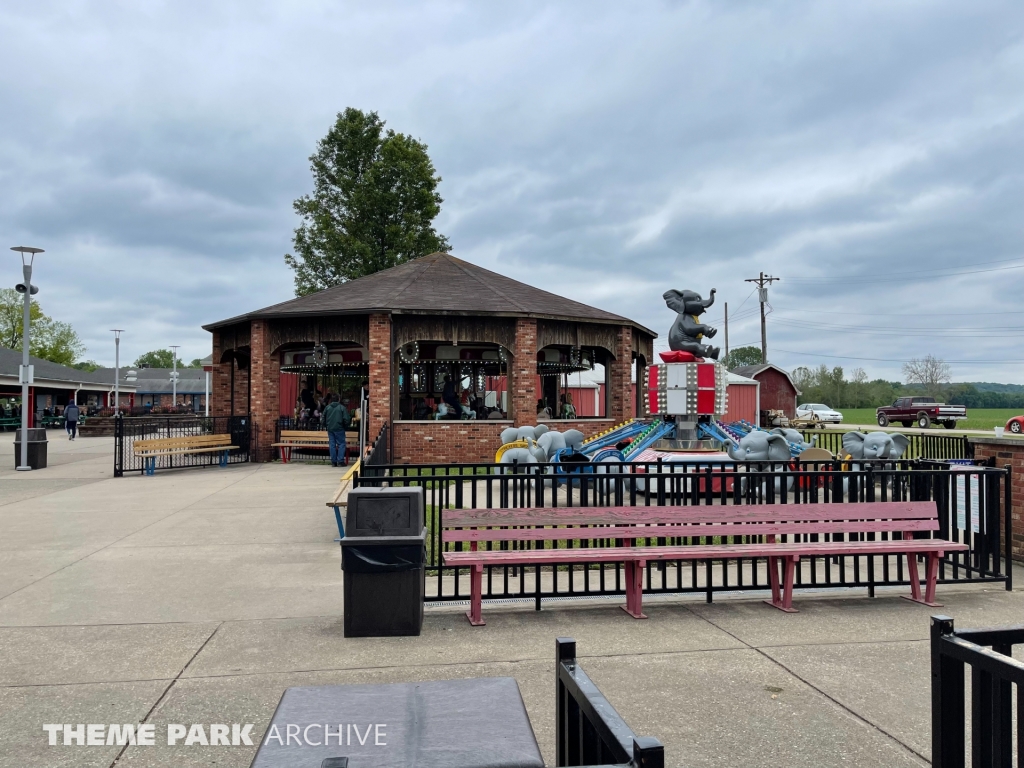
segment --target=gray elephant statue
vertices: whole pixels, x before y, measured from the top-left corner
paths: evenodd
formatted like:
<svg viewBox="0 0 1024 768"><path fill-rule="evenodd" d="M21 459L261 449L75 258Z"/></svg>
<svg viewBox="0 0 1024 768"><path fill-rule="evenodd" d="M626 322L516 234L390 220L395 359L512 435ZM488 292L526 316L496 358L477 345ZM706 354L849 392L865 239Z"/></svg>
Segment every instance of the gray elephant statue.
<svg viewBox="0 0 1024 768"><path fill-rule="evenodd" d="M788 463L792 458L788 440L785 435L765 431L755 430L743 437L738 443L732 442L726 444L725 448L730 457L735 461L764 461Z"/></svg>
<svg viewBox="0 0 1024 768"><path fill-rule="evenodd" d="M553 431L547 431L539 436L537 440L538 445L544 450L547 456L547 460L552 460L557 452L566 448L578 448L583 442L584 436L581 431L573 429L563 432Z"/></svg>
<svg viewBox="0 0 1024 768"><path fill-rule="evenodd" d="M803 436L799 431L794 429L777 427L769 431L773 434L779 434L784 436L788 442L799 447L802 451L815 446L816 436L812 442L805 441Z"/></svg>
<svg viewBox="0 0 1024 768"><path fill-rule="evenodd" d="M698 293L688 290L670 290L664 293L663 297L668 307L679 313L669 332L669 345L671 350L688 352L698 357L718 359L720 351L718 347L712 347L702 343L703 337L712 338L717 334L717 329L699 322L698 317L713 304L716 289L712 288L708 299L703 300Z"/></svg>
<svg viewBox="0 0 1024 768"><path fill-rule="evenodd" d="M842 439L843 453L856 460L870 461L875 460L897 460L903 455L909 446L909 439L901 434L876 431L871 433L849 432L844 434Z"/></svg>

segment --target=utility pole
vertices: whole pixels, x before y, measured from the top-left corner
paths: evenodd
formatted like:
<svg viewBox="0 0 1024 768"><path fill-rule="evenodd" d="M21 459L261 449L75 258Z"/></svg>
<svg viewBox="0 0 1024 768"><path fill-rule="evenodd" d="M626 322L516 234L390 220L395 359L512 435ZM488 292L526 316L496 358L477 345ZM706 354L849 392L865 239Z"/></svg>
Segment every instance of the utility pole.
<svg viewBox="0 0 1024 768"><path fill-rule="evenodd" d="M727 301L724 305L724 336L725 358L726 365L728 365L729 347L728 315L728 304Z"/></svg>
<svg viewBox="0 0 1024 768"><path fill-rule="evenodd" d="M176 410L177 404L177 400L176 400L178 376L177 369L177 353L178 345L170 345L173 355L172 365L173 365L171 376L170 376L172 384L172 405Z"/></svg>
<svg viewBox="0 0 1024 768"><path fill-rule="evenodd" d="M110 329L115 335L115 364L114 387L114 411L115 417L119 412L119 337L123 329Z"/></svg>
<svg viewBox="0 0 1024 768"><path fill-rule="evenodd" d="M767 286L773 282L781 280L781 278L766 276L764 272L761 272L758 278L746 279L745 282L751 282L757 285L759 297L761 324L761 341L762 353L761 357L762 364L767 363L766 317L765 312L765 305L768 300L768 291Z"/></svg>

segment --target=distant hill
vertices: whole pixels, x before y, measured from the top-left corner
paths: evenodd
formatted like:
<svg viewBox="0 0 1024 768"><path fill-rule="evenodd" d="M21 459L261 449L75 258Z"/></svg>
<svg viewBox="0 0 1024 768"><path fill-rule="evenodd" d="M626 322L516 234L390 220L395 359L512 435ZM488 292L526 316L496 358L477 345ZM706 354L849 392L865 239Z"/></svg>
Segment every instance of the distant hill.
<svg viewBox="0 0 1024 768"><path fill-rule="evenodd" d="M985 382L965 382L963 383L973 386L977 391L982 392L1010 393L1015 394L1024 394L1024 384L1009 384Z"/></svg>

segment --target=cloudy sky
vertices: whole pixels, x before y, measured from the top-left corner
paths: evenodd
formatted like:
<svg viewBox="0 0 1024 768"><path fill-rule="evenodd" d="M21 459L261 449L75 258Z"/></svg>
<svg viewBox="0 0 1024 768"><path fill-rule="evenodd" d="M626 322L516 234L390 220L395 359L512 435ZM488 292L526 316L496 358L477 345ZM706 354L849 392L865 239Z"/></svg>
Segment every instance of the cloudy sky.
<svg viewBox="0 0 1024 768"><path fill-rule="evenodd" d="M123 358L177 343L185 360L208 354L211 340L199 325L290 298L292 277L283 260L297 222L290 202L311 189L308 157L342 108L377 110L390 127L424 140L442 177L443 212L437 222L457 256L538 286L629 316L663 334L674 317L660 299L666 288L718 289L719 304L729 302L731 346L759 342L756 299L745 280L763 271L782 278L770 291L769 357L786 368L823 362L899 379L902 360L931 353L953 362L954 380L1024 381L1024 3L1006 2L718 2L576 3L84 2L7 3L0 18L0 181L0 230L6 243L43 246L36 270L43 310L76 326L95 361L113 362L112 327L124 328ZM16 254L0 260L0 284L18 282ZM707 316L720 324L720 306Z"/></svg>

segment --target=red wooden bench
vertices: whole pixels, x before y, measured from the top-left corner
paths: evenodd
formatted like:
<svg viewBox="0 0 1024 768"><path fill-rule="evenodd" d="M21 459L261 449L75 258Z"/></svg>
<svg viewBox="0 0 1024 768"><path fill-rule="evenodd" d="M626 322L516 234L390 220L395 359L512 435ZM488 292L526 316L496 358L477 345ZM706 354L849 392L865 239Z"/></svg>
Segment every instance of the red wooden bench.
<svg viewBox="0 0 1024 768"><path fill-rule="evenodd" d="M483 566L536 566L612 562L624 562L626 582L626 613L642 620L643 571L649 561L707 560L733 558L767 558L772 599L768 603L783 611L793 612L792 595L796 566L801 557L853 555L906 555L912 600L933 607L939 560L948 552L968 549L967 545L934 538L914 539L912 533L938 531L939 527L935 502L876 502L849 504L795 504L664 507L637 507L444 510L442 540L445 544L468 543L469 550L444 552L444 565L470 569L471 607L467 615L473 626L484 625L481 613ZM634 546L635 539L702 537L702 544ZM478 545L502 542L554 542L552 548L524 549L486 549ZM557 548L557 542L578 540L601 541L622 540L619 546ZM926 589L922 598L917 556L926 556ZM716 543L712 540L733 536L754 537L755 543ZM888 540L860 540L862 534L889 534ZM820 541L801 541L815 534ZM842 533L843 540L830 540Z"/></svg>

